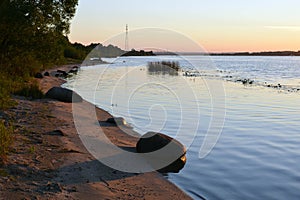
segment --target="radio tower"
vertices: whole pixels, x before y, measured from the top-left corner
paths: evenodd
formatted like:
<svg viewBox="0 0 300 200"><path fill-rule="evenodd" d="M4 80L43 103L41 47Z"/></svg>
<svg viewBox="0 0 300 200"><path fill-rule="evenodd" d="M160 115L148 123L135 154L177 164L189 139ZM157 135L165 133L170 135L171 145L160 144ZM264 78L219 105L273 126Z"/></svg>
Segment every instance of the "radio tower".
<svg viewBox="0 0 300 200"><path fill-rule="evenodd" d="M129 47L128 36L128 24L126 24L126 31L125 44L125 51L129 51Z"/></svg>

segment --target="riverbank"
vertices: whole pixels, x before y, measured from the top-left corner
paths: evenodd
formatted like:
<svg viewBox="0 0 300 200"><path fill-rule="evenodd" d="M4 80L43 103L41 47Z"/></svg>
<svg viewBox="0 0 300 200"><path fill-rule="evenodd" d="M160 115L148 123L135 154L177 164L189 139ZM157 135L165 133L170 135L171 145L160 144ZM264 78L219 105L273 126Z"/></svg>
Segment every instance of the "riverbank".
<svg viewBox="0 0 300 200"><path fill-rule="evenodd" d="M13 97L18 104L6 112L7 117L13 120L15 129L12 151L8 156L6 166L0 168L0 199L189 199L191 198L167 180L160 174L156 172L140 174L130 174L114 170L104 165L90 155L83 145L78 135L73 122L72 108L72 104L64 103L49 99L43 99L30 101L21 97ZM137 139L124 134L118 127L112 126L102 127L105 133L114 144L134 149ZM54 86L59 86L65 82L61 79L47 76L38 80L41 89L44 93ZM99 121L104 121L112 115L103 110L97 108L96 110ZM65 66L59 70L65 70L72 66ZM88 106L92 105L86 101L82 103Z"/></svg>

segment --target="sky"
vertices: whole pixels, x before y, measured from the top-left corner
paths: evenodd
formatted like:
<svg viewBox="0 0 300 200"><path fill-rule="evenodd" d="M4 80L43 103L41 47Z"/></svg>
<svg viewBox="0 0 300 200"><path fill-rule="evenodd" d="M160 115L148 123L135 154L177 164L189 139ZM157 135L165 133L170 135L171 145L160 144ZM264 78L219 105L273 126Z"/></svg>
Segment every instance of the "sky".
<svg viewBox="0 0 300 200"><path fill-rule="evenodd" d="M252 52L263 51L291 50L296 51L300 50L300 0L188 0L153 0L149 1L145 0L110 0L106 1L100 0L79 0L79 3L76 14L72 22L69 36L70 42L79 42L84 44L88 44L92 42L107 43L107 41L114 43L114 37L122 33L121 38L125 38L125 27L127 23L129 27L129 45L131 49L140 46L135 39L137 34L131 33L131 31L140 30L139 34L149 35L146 28L153 28L172 31L173 35L172 39L166 40L156 35L154 39L150 36L144 39L149 41L147 45L153 40L159 41L161 46L169 47L172 43L172 51L199 51L191 44L194 42L207 52L238 52L247 51ZM183 36L191 40L192 42L185 44L178 42L177 46L176 34ZM124 49L124 44L116 43L120 48Z"/></svg>

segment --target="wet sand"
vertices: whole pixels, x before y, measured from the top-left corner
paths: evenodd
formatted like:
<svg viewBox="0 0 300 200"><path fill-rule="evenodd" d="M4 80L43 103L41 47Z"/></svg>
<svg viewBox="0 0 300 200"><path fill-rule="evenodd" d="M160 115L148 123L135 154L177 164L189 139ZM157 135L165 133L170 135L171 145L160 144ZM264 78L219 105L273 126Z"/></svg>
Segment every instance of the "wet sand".
<svg viewBox="0 0 300 200"><path fill-rule="evenodd" d="M60 102L54 100L48 99L35 100L31 101L20 97L15 97L18 105L6 112L7 117L13 119L15 128L14 141L12 152L8 156L7 162L5 167L0 168L0 199L111 199L191 199L190 197L174 185L165 179L161 174L154 172L140 174L134 173L126 173L118 171L108 167L97 160L86 150L79 137L73 121L72 108L72 104ZM136 137L129 136L116 126L103 126L102 129L111 142L121 147L125 147L128 149L134 149L137 139ZM40 88L45 92L54 86L59 86L65 82L62 79L54 77L45 77L39 80ZM96 108L97 120L104 121L112 115L99 108ZM87 102L83 102L82 107L96 107ZM62 70L70 69L70 66L64 66Z"/></svg>

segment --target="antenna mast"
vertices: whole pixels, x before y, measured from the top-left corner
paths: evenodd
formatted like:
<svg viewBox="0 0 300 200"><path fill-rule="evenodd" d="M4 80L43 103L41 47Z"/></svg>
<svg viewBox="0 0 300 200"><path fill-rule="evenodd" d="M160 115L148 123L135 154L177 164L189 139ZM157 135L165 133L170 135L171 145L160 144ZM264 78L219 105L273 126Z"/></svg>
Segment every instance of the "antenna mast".
<svg viewBox="0 0 300 200"><path fill-rule="evenodd" d="M129 51L129 47L128 36L128 24L126 24L126 32L125 45L125 51Z"/></svg>

